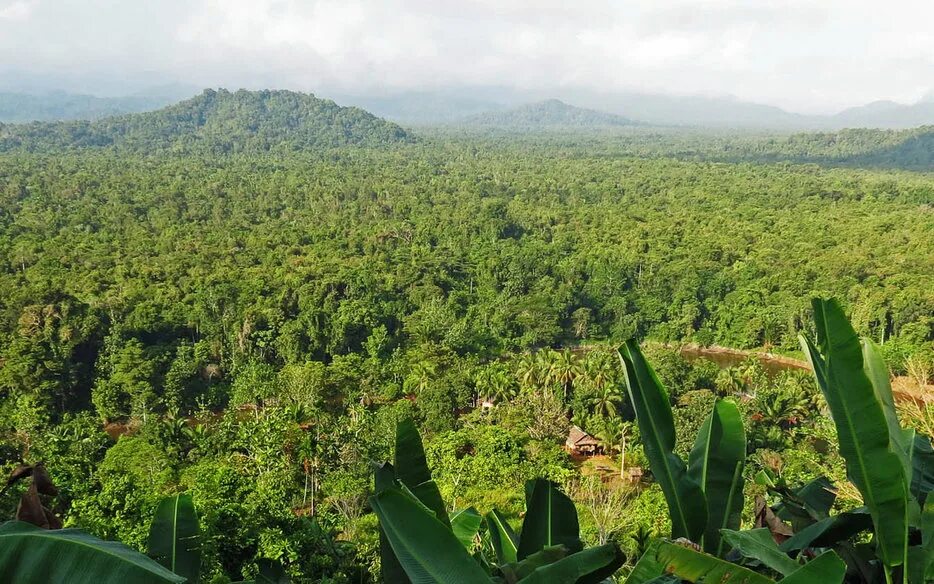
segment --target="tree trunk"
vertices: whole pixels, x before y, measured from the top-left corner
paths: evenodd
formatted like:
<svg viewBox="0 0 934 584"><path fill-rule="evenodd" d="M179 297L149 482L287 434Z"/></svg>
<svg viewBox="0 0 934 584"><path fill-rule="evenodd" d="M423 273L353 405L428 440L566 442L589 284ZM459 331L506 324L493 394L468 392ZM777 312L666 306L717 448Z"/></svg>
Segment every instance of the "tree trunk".
<svg viewBox="0 0 934 584"><path fill-rule="evenodd" d="M625 465L626 443L626 430L625 425L621 432L621 450L620 471L620 475L621 479L625 479Z"/></svg>

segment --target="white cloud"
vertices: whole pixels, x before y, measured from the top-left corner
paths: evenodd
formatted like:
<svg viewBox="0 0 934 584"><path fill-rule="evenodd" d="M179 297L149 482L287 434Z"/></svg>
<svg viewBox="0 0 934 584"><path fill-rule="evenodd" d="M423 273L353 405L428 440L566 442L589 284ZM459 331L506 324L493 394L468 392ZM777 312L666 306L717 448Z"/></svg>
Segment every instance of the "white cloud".
<svg viewBox="0 0 934 584"><path fill-rule="evenodd" d="M577 2L548 0L56 0L0 2L0 70L28 69L53 75L67 69L75 74L112 72L115 77L146 71L198 85L271 86L316 90L360 91L485 84L546 90L562 86L607 90L649 90L682 93L727 94L802 110L828 110L882 98L913 100L934 87L934 4L926 0L890 0L881 8L876 0L592 0Z"/></svg>
<svg viewBox="0 0 934 584"><path fill-rule="evenodd" d="M35 2L28 0L17 0L12 2L0 2L0 21L26 21L30 16Z"/></svg>

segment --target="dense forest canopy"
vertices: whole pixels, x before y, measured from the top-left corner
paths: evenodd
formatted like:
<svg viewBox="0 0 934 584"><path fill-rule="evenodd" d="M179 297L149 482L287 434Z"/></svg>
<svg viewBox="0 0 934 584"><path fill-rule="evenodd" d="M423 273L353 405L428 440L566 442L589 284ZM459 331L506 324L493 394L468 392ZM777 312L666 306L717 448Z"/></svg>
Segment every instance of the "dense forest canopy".
<svg viewBox="0 0 934 584"><path fill-rule="evenodd" d="M646 351L671 395L678 435L674 450L683 457L718 397L733 396L749 437L746 520L766 488L750 479L763 471L792 484L815 478L815 469L841 484L846 476L821 396L807 371L768 371L755 359L725 367L686 359L664 345L718 345L801 357L797 334L813 330L812 296L840 298L857 332L876 341L893 371L925 387L934 362L934 174L872 167L930 168L930 128L901 133L859 131L786 137L706 135L649 129L523 135L423 129L414 135L365 112L294 92L210 92L162 111L89 122L0 127L0 460L5 471L44 459L61 493L47 503L70 524L144 550L150 522L162 497L186 491L203 517L203 582L255 577L264 560L277 560L296 578L326 582L370 582L380 573L379 535L366 499L372 492L372 461L389 460L396 423L412 416L425 433L425 451L441 495L457 508L501 509L513 523L523 512L523 481L541 476L564 486L581 510L581 530L588 544L617 541L635 561L650 537L670 529L662 493L649 472L616 346L630 338L647 339ZM590 434L605 456L583 462L561 449L572 425ZM911 410L911 426L932 433L934 408ZM836 506L850 511L859 497L841 489ZM19 491L0 494L0 505L12 514Z"/></svg>
<svg viewBox="0 0 934 584"><path fill-rule="evenodd" d="M216 91L208 89L198 96L154 112L131 114L91 122L83 121L0 126L0 151L11 150L40 151L112 148L122 152L145 153L172 152L178 154L214 154L297 150L346 146L376 146L404 142L410 138L402 128L357 108L345 108L309 94L287 91Z"/></svg>

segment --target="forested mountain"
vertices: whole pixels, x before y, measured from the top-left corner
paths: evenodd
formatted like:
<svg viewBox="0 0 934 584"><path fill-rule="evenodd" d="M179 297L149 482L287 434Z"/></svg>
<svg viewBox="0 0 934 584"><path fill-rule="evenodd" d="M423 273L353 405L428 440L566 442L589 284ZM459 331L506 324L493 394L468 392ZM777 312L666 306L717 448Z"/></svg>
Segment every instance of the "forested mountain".
<svg viewBox="0 0 934 584"><path fill-rule="evenodd" d="M133 96L113 98L100 97L89 95L58 92L39 94L0 92L0 123L18 123L40 121L93 120L115 115L153 110L171 103L170 99L157 96Z"/></svg>
<svg viewBox="0 0 934 584"><path fill-rule="evenodd" d="M286 91L245 91L207 90L201 95L154 112L133 114L90 122L83 121L0 126L0 150L47 151L52 150L110 148L128 152L223 153L281 151L349 146L380 146L408 141L412 138L402 128L357 108L346 108L308 94Z"/></svg>
<svg viewBox="0 0 934 584"><path fill-rule="evenodd" d="M556 99L551 99L502 111L489 112L469 117L463 120L463 125L522 130L551 129L620 127L639 125L635 122L622 116L573 106Z"/></svg>

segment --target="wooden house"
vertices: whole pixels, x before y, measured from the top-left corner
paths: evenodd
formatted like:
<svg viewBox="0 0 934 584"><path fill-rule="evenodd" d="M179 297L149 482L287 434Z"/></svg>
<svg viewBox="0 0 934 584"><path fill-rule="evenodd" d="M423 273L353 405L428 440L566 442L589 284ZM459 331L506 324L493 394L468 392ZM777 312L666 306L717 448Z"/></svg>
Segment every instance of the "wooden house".
<svg viewBox="0 0 934 584"><path fill-rule="evenodd" d="M570 453L580 455L594 455L602 452L602 445L598 440L575 425L571 425L565 446Z"/></svg>

